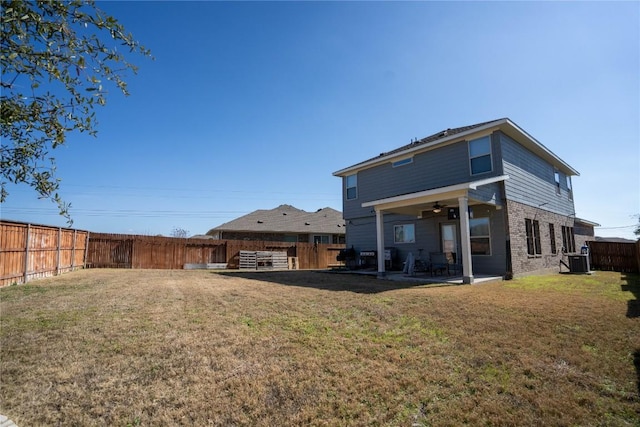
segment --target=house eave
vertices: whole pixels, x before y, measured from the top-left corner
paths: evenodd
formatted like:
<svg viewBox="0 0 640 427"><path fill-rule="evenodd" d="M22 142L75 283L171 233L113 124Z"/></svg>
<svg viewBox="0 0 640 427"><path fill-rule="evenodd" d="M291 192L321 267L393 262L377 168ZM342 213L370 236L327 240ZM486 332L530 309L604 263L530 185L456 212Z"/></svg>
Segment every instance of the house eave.
<svg viewBox="0 0 640 427"><path fill-rule="evenodd" d="M502 175L494 177L442 187L406 194L371 201L362 203L361 207L371 207L377 210L382 209L382 210L396 207L405 206L416 203L423 203L430 200L434 200L445 195L449 197L455 197L467 195L469 190L474 190L481 186L510 179L508 175Z"/></svg>
<svg viewBox="0 0 640 427"><path fill-rule="evenodd" d="M595 222L580 218L576 217L575 220L575 221L585 225L588 226L595 227L599 227L602 225L600 224Z"/></svg>
<svg viewBox="0 0 640 427"><path fill-rule="evenodd" d="M484 132L495 127L507 119L502 119L498 121L489 123L483 126L449 136L444 137L435 141L425 144L418 145L405 150L388 155L384 155L340 170L333 173L333 175L341 177L355 173L359 171L402 158L429 150L437 146L444 145L462 140L467 136Z"/></svg>
<svg viewBox="0 0 640 427"><path fill-rule="evenodd" d="M431 150L435 148L464 140L471 136L481 136L496 130L500 130L517 141L521 143L528 149L545 159L555 166L565 174L575 176L580 176L579 172L573 168L525 131L513 122L507 118L496 120L482 126L439 139L426 144L421 144L402 151L387 155L382 155L378 157L334 172L332 176L344 177L372 167Z"/></svg>
<svg viewBox="0 0 640 427"><path fill-rule="evenodd" d="M337 230L333 230L331 231L327 230L305 229L304 230L280 229L267 230L263 229L258 230L246 229L216 229L215 232L225 233L229 232L234 233L249 233L272 234L327 234L344 235L345 233L344 226L343 226Z"/></svg>

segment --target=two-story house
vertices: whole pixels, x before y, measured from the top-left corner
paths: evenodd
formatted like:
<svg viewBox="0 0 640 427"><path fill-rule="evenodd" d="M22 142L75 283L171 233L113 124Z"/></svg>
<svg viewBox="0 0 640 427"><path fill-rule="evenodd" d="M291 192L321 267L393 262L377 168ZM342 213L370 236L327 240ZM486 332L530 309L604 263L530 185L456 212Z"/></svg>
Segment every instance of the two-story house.
<svg viewBox="0 0 640 427"><path fill-rule="evenodd" d="M474 274L502 275L506 277L559 268L560 261L567 253L578 253L585 240L594 236L576 235L575 230L577 220L583 230L598 224L575 218L572 177L579 175L577 171L508 118L468 126L446 130L335 172L343 181L343 211L346 227L346 245L364 253L376 252L378 273L382 277L385 273L385 249L393 248L401 260L410 253L417 257L427 257L434 252L445 253L450 262L460 264L464 283L473 283Z"/></svg>

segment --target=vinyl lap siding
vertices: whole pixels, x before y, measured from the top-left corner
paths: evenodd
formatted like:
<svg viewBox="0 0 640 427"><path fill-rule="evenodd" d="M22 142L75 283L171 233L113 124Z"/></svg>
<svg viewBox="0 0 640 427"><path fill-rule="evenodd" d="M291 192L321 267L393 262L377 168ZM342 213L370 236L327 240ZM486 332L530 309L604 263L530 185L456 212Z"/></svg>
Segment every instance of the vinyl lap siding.
<svg viewBox="0 0 640 427"><path fill-rule="evenodd" d="M357 218L352 220L348 220L346 226L346 246L349 248L353 247L356 251L367 250L374 250L376 247L376 236L375 217L367 217L363 218Z"/></svg>
<svg viewBox="0 0 640 427"><path fill-rule="evenodd" d="M495 156L499 149L498 139L492 138L492 159L494 164L492 172L474 176L470 176L468 149L467 141L463 141L415 155L412 163L394 168L390 162L358 172L358 197L354 200L346 200L343 187L343 210L345 219L371 215L371 208L361 208L362 203L389 197L467 182L477 179L482 179L501 174L501 167Z"/></svg>
<svg viewBox="0 0 640 427"><path fill-rule="evenodd" d="M503 194L502 189L502 183L494 183L490 184L481 186L474 190L473 189L469 190L469 198L478 201L480 201L497 205L502 205Z"/></svg>
<svg viewBox="0 0 640 427"><path fill-rule="evenodd" d="M487 206L483 206L474 212L474 218L486 217L490 217L491 256L479 256L481 255L472 256L473 268L474 274L492 274L503 275L506 271L506 248L505 217L505 209L497 210L493 207Z"/></svg>
<svg viewBox="0 0 640 427"><path fill-rule="evenodd" d="M574 205L568 194L566 184L566 176L561 173L560 179L561 195L556 194L554 175L554 167L505 135L501 133L501 148L504 173L508 175L509 179L505 181L505 197L510 200L536 207L542 207L546 210L567 215L574 213Z"/></svg>

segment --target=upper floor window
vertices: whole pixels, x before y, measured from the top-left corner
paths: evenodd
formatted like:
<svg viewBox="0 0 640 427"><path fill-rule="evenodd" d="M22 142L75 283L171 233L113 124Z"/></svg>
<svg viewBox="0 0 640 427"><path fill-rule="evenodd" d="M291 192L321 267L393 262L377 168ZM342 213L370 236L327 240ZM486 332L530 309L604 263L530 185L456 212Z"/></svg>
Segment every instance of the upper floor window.
<svg viewBox="0 0 640 427"><path fill-rule="evenodd" d="M357 176L358 175L354 174L350 175L345 178L346 194L346 199L349 200L356 199L357 197Z"/></svg>
<svg viewBox="0 0 640 427"><path fill-rule="evenodd" d="M556 194L559 195L561 194L560 183L560 174L558 170L554 170L554 178L555 182Z"/></svg>
<svg viewBox="0 0 640 427"><path fill-rule="evenodd" d="M471 173L473 175L492 171L491 141L489 135L481 138L469 141L469 153Z"/></svg>
<svg viewBox="0 0 640 427"><path fill-rule="evenodd" d="M392 162L392 166L395 167L393 168L405 165L410 164L413 162L413 158L411 157L400 160Z"/></svg>
<svg viewBox="0 0 640 427"><path fill-rule="evenodd" d="M573 195L572 191L571 178L570 176L566 176L566 181L568 193L568 196L569 200L573 200Z"/></svg>

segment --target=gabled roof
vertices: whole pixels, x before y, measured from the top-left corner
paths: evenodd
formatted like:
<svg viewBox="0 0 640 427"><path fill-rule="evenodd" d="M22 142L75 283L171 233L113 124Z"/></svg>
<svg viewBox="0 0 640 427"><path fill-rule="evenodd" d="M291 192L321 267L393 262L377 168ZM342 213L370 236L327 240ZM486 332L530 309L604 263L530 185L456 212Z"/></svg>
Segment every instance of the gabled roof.
<svg viewBox="0 0 640 427"><path fill-rule="evenodd" d="M579 175L579 173L538 141L518 126L508 118L499 119L451 129L446 129L424 138L384 153L333 173L334 176L344 176L385 163L391 162L401 158L467 139L472 139L477 136L482 136L498 129L563 172L568 175Z"/></svg>
<svg viewBox="0 0 640 427"><path fill-rule="evenodd" d="M216 231L239 231L273 233L293 233L300 234L307 233L330 234L345 234L344 221L340 212L328 207L310 213L285 204L270 210L257 210L246 215L211 229L207 234Z"/></svg>

